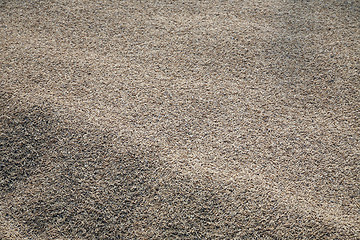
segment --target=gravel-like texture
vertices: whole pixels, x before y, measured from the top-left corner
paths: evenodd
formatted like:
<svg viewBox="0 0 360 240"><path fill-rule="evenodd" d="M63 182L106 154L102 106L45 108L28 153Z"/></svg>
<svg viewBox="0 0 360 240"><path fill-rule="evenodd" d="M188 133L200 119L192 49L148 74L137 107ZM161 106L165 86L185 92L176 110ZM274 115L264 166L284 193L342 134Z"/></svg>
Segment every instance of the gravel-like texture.
<svg viewBox="0 0 360 240"><path fill-rule="evenodd" d="M56 0L52 1L0 0L1 73L0 98L0 239L360 239L360 76L360 0L302 1L298 0L230 1L92 1Z"/></svg>

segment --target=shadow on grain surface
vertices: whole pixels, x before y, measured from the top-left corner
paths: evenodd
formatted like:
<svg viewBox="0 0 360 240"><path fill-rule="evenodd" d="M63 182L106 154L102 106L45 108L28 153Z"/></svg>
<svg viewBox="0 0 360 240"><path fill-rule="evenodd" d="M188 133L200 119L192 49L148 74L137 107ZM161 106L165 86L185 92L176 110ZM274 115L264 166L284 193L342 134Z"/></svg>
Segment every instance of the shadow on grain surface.
<svg viewBox="0 0 360 240"><path fill-rule="evenodd" d="M2 229L11 229L15 232L1 233L10 239L30 237L41 239L57 238L104 239L153 238L201 239L230 238L255 239L285 238L313 236L319 238L338 235L337 229L314 217L306 216L287 207L276 199L266 189L249 179L247 184L239 185L199 176L194 178L184 172L175 172L160 163L155 155L139 152L134 148L121 151L121 146L117 145L113 134L82 126L67 124L59 117L55 117L54 112L48 105L32 106L7 112L2 119L1 152L1 186L4 222ZM123 141L124 146L130 144Z"/></svg>
<svg viewBox="0 0 360 240"><path fill-rule="evenodd" d="M1 150L1 191L5 198L10 197L11 201L7 202L6 215L24 223L30 235L40 236L51 229L62 236L97 237L111 233L113 238L122 232L129 232L128 227L115 224L129 219L129 214L137 208L141 207L143 195L148 195L153 186L152 173L155 169L148 159L139 153L129 151L119 152L113 149L111 136L107 133L64 125L61 121L53 116L50 109L42 106L32 106L23 110L14 112L9 116L3 116L2 121Z"/></svg>
<svg viewBox="0 0 360 240"><path fill-rule="evenodd" d="M0 239L265 239L359 239L358 201L359 197L358 131L358 73L355 65L358 61L358 3L354 1L201 1L180 2L176 1L99 1L1 1L1 29L3 58L0 94L1 140L0 185Z"/></svg>

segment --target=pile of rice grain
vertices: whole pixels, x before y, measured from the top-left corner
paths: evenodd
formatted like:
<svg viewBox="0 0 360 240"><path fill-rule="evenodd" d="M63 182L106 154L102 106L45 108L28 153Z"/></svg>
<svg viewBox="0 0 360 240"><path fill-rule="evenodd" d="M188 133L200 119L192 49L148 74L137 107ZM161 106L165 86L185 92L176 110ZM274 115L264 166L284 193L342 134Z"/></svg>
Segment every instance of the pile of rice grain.
<svg viewBox="0 0 360 240"><path fill-rule="evenodd" d="M72 0L4 1L0 2L1 71L0 82L0 239L360 239L359 193L360 109L359 63L360 59L360 2L355 0L303 1L277 0L254 1L246 0L223 1L217 0L195 1L92 1Z"/></svg>

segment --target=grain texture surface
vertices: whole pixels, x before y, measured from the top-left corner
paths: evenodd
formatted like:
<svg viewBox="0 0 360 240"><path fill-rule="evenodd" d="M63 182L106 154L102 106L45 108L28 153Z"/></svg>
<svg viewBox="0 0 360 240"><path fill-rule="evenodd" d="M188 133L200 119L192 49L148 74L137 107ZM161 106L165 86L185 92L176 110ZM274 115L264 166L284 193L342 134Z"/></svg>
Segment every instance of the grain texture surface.
<svg viewBox="0 0 360 240"><path fill-rule="evenodd" d="M360 239L360 162L360 85L359 80L360 46L360 2L356 0L303 1L279 0L130 1L42 0L0 0L0 239L351 239Z"/></svg>

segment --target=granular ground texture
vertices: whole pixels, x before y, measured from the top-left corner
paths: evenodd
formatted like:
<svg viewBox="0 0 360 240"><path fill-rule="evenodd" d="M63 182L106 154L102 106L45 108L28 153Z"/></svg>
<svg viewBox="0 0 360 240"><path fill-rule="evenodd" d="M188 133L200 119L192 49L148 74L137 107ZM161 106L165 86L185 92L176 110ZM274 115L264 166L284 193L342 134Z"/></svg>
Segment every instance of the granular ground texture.
<svg viewBox="0 0 360 240"><path fill-rule="evenodd" d="M272 239L360 239L360 76L360 0L303 1L289 0L121 1L53 0L0 0L0 235L0 239Z"/></svg>

